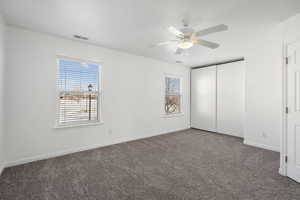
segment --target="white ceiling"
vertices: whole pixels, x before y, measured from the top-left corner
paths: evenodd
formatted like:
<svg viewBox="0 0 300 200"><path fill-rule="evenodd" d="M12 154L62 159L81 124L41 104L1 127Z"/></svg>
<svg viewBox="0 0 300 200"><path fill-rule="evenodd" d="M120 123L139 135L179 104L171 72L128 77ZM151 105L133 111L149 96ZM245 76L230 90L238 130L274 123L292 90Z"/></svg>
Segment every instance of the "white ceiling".
<svg viewBox="0 0 300 200"><path fill-rule="evenodd" d="M231 38L234 31L240 29L255 29L258 27L262 27L268 24L277 23L300 12L300 0L21 0L0 0L0 9L8 24L18 25L32 30L44 32L70 38L75 34L85 35L89 38L88 42L105 47L116 49L173 63L177 60L184 61L184 65L195 66L205 61L206 56L225 48L221 43L225 40ZM204 38L221 44L219 49L212 50L199 46L194 47L187 51L187 55L175 55L172 49L167 47L163 47L149 48L150 45L173 38L173 36L166 30L171 24L180 28L182 19L188 19L191 25L198 29L202 29L212 25L223 23L229 25L230 31L219 33ZM235 55L238 57L243 55Z"/></svg>

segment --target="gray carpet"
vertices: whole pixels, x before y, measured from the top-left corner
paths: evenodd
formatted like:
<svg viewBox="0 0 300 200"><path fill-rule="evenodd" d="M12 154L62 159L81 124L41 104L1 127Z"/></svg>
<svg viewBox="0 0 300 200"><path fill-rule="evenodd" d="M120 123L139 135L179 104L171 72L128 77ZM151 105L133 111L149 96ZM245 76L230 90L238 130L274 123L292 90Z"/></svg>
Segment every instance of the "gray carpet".
<svg viewBox="0 0 300 200"><path fill-rule="evenodd" d="M189 130L116 145L111 146L46 160L6 169L0 179L0 200L109 200L117 200L121 199L132 200L175 200L179 199L196 200L202 199L215 200L300 200L300 184L278 174L279 162L279 153L269 151L243 145L241 139L233 137L203 132L193 129Z"/></svg>

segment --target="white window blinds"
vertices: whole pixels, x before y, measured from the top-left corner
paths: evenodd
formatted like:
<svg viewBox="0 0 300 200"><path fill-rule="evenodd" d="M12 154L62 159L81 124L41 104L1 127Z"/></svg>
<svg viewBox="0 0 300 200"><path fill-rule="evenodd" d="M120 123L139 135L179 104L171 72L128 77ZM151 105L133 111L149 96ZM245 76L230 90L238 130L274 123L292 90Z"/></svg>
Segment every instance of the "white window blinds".
<svg viewBox="0 0 300 200"><path fill-rule="evenodd" d="M58 97L59 110L58 112L57 119L58 125L66 125L74 123L94 122L99 120L99 68L100 68L99 64L90 63L89 61L85 62L64 58L58 58L58 67L59 67L57 79Z"/></svg>

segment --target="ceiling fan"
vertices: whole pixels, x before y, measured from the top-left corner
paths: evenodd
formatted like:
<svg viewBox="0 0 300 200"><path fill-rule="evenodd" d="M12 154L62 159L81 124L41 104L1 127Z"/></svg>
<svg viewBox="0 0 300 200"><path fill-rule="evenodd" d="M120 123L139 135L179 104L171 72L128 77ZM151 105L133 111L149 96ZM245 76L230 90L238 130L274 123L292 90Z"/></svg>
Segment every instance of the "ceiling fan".
<svg viewBox="0 0 300 200"><path fill-rule="evenodd" d="M228 26L221 24L204 29L199 31L195 31L193 28L189 27L187 22L183 21L183 28L179 29L178 29L173 26L169 27L168 31L177 37L175 39L164 42L159 43L155 46L170 45L174 45L175 43L176 47L175 54L181 54L185 49L189 49L195 45L201 45L207 47L211 49L219 48L219 44L205 40L199 38L199 37L222 31L228 30Z"/></svg>

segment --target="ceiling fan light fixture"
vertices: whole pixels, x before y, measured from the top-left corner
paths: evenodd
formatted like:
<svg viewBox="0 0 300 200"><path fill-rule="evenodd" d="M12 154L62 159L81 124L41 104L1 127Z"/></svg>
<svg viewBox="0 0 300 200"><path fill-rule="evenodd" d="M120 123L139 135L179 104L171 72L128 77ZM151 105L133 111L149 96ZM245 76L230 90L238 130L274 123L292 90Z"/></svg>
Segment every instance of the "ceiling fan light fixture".
<svg viewBox="0 0 300 200"><path fill-rule="evenodd" d="M193 45L194 44L190 41L183 41L185 42L181 42L177 44L177 47L183 49L187 49L192 47Z"/></svg>

